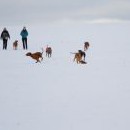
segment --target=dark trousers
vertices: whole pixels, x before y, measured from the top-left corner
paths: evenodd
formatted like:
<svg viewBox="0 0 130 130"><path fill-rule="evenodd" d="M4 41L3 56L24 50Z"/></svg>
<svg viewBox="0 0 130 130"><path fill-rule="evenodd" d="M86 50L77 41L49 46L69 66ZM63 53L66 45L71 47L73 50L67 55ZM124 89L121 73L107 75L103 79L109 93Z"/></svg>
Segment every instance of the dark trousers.
<svg viewBox="0 0 130 130"><path fill-rule="evenodd" d="M28 50L27 49L28 47L27 46L27 38L22 38L23 48L24 49Z"/></svg>
<svg viewBox="0 0 130 130"><path fill-rule="evenodd" d="M7 50L7 42L8 40L7 39L3 39L3 51L4 49Z"/></svg>

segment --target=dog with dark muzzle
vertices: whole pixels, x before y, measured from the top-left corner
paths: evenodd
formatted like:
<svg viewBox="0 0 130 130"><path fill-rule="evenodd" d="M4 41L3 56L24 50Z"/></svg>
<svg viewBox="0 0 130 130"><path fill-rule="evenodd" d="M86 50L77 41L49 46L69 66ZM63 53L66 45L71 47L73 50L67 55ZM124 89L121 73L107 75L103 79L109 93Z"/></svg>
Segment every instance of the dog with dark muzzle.
<svg viewBox="0 0 130 130"><path fill-rule="evenodd" d="M85 61L86 53L84 51L80 50L78 50L78 53L80 53L82 58L83 58L84 62Z"/></svg>
<svg viewBox="0 0 130 130"><path fill-rule="evenodd" d="M43 52L37 52L33 53L29 52L25 55L27 56L29 56L33 59L36 60L36 63L41 62L43 59L43 55L42 57Z"/></svg>
<svg viewBox="0 0 130 130"><path fill-rule="evenodd" d="M79 49L77 53L73 53L71 54L75 54L73 61L75 61L76 59L77 64L86 64L88 62L85 62L86 53L84 51L80 50Z"/></svg>

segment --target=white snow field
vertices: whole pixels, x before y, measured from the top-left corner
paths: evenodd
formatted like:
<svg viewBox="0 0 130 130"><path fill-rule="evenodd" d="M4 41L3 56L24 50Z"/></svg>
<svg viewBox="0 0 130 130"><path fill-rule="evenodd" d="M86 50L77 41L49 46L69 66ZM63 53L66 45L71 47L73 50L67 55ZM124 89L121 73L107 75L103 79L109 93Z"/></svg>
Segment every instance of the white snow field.
<svg viewBox="0 0 130 130"><path fill-rule="evenodd" d="M70 25L65 24L56 26L54 25L41 25L27 26L28 32L29 30L28 45L29 49L26 51L22 49L21 38L19 34L22 27L7 27L10 33L11 37L8 44L8 50L2 50L2 41L0 41L0 130L130 130L130 62L130 23L121 23L119 24L98 24ZM45 48L48 43L53 49L53 53L51 58L47 58L44 51L43 56L44 58L42 63L35 63L35 61L29 57L25 56L28 51L32 52L41 51L41 47ZM90 47L86 53L86 59L87 63L86 65L76 64L73 60L74 55L69 52L75 52L79 49L83 49L83 44L85 41L89 41ZM15 39L19 39L19 46L17 51L12 49L12 44Z"/></svg>

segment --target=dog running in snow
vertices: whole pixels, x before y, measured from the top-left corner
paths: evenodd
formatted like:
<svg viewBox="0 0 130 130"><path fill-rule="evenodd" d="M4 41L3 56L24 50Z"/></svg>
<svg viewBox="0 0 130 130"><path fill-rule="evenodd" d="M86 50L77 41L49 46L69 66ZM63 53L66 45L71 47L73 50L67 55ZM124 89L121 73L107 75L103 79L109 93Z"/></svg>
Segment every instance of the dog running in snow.
<svg viewBox="0 0 130 130"><path fill-rule="evenodd" d="M42 57L43 52L37 52L33 53L30 52L26 53L26 56L30 56L32 59L36 60L36 63L41 62L43 59L43 55Z"/></svg>

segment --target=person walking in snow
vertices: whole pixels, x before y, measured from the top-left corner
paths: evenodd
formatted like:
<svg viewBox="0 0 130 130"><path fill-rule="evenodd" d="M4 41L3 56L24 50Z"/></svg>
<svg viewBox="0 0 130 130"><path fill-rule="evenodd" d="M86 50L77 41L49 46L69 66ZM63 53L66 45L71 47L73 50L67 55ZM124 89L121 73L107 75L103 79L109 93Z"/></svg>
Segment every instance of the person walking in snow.
<svg viewBox="0 0 130 130"><path fill-rule="evenodd" d="M3 41L3 50L7 50L7 43L9 38L10 40L10 35L6 28L4 28L1 34L1 38Z"/></svg>
<svg viewBox="0 0 130 130"><path fill-rule="evenodd" d="M23 27L23 28L20 34L22 37L23 49L25 50L26 49L27 50L28 49L27 42L28 31L27 31L26 27Z"/></svg>

